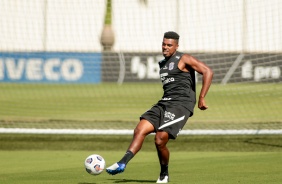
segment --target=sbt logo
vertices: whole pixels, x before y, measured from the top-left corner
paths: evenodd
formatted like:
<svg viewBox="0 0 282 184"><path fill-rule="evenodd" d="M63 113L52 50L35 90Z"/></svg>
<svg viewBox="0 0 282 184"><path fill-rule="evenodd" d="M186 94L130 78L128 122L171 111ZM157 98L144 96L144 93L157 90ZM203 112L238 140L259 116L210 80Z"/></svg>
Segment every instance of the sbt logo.
<svg viewBox="0 0 282 184"><path fill-rule="evenodd" d="M0 80L8 79L6 80L25 80L38 81L43 80L56 81L63 80L70 81L74 81L78 80L82 77L83 73L83 65L81 61L77 59L68 59L62 60L58 58L52 58L45 60L38 58L28 58L30 59L21 58L16 61L14 58L7 58L5 59L0 59Z"/></svg>
<svg viewBox="0 0 282 184"><path fill-rule="evenodd" d="M158 61L159 61L164 58L161 56L151 57L147 57L147 58L146 62L142 62L141 59L141 57L137 56L136 56L131 59L131 73L137 74L138 79L159 79L159 66Z"/></svg>
<svg viewBox="0 0 282 184"><path fill-rule="evenodd" d="M242 66L242 78L249 79L255 78L253 79L258 82L262 80L263 79L279 79L281 75L281 71L279 67L277 66L259 66L253 67L252 62L250 61L246 61Z"/></svg>

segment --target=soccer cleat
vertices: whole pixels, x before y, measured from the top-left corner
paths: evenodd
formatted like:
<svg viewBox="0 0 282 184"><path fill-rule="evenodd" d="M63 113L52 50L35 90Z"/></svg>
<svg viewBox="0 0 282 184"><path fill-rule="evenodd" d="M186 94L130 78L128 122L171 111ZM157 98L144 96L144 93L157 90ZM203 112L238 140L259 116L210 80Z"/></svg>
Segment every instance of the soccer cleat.
<svg viewBox="0 0 282 184"><path fill-rule="evenodd" d="M169 182L169 178L168 175L161 175L158 179L156 183L168 183Z"/></svg>
<svg viewBox="0 0 282 184"><path fill-rule="evenodd" d="M126 165L123 163L118 163L118 162L114 164L106 169L106 172L112 175L119 174L117 173L122 173L125 169Z"/></svg>

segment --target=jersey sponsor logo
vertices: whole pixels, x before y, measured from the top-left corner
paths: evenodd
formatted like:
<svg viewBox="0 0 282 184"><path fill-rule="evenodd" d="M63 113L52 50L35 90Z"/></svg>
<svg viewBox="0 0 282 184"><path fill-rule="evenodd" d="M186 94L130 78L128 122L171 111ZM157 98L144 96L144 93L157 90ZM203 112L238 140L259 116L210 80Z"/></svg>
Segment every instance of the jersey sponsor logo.
<svg viewBox="0 0 282 184"><path fill-rule="evenodd" d="M164 85L171 82L174 82L175 80L173 77L165 79L164 77L161 78L163 85Z"/></svg>
<svg viewBox="0 0 282 184"><path fill-rule="evenodd" d="M181 57L179 56L174 57L177 59L178 59Z"/></svg>
<svg viewBox="0 0 282 184"><path fill-rule="evenodd" d="M161 76L159 77L164 77L168 75L168 73L163 73L159 75Z"/></svg>
<svg viewBox="0 0 282 184"><path fill-rule="evenodd" d="M162 73L161 75L160 73L161 80L163 84L163 85L168 83L174 81L174 78L166 78L167 75L168 77L168 73Z"/></svg>
<svg viewBox="0 0 282 184"><path fill-rule="evenodd" d="M171 100L171 98L165 98L167 97L163 98L161 99L163 100Z"/></svg>
<svg viewBox="0 0 282 184"><path fill-rule="evenodd" d="M163 70L167 70L168 69L167 66L162 67L164 68L160 68Z"/></svg>
<svg viewBox="0 0 282 184"><path fill-rule="evenodd" d="M174 63L172 61L169 65L169 70L172 70L174 67Z"/></svg>

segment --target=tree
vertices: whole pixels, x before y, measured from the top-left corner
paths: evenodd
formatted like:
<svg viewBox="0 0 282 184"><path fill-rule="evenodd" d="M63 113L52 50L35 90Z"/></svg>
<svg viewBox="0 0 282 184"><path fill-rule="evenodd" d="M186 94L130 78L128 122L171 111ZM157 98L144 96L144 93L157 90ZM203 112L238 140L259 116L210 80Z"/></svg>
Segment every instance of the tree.
<svg viewBox="0 0 282 184"><path fill-rule="evenodd" d="M114 36L114 32L112 28L112 0L107 0L105 15L104 20L104 25L101 36L101 43L103 47L104 51L109 51L111 50L115 40Z"/></svg>
<svg viewBox="0 0 282 184"><path fill-rule="evenodd" d="M105 15L104 20L104 25L101 36L101 43L103 47L104 51L111 51L115 40L113 28L112 30L112 0L107 0ZM147 5L147 0L139 0L139 3L142 4Z"/></svg>

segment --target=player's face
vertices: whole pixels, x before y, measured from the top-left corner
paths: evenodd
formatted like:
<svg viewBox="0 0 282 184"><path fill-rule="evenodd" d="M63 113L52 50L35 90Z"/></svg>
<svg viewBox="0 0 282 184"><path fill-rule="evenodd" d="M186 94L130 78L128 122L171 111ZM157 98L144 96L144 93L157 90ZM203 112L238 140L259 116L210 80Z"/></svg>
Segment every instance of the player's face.
<svg viewBox="0 0 282 184"><path fill-rule="evenodd" d="M172 56L176 51L178 47L178 45L177 41L173 39L169 39L163 38L162 47L163 56L167 58L168 57Z"/></svg>

